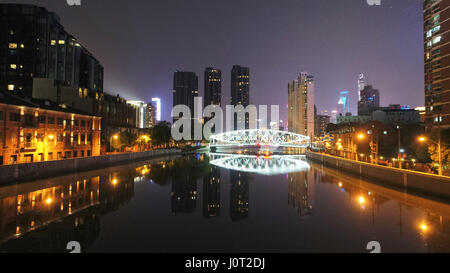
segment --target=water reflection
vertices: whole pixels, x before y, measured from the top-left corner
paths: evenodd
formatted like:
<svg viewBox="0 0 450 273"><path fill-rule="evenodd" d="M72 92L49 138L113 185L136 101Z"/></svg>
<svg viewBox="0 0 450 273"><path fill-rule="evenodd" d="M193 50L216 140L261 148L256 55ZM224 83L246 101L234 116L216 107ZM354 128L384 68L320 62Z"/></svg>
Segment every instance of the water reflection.
<svg viewBox="0 0 450 273"><path fill-rule="evenodd" d="M0 241L4 243L0 245L0 251L17 252L60 252L64 250L67 242L74 240L79 241L83 246L88 248L99 235L100 217L113 210L118 210L121 206L132 198L134 194L134 184L131 178L135 176L133 171L127 172L113 172L91 177L77 177L69 176L36 183L30 183L0 188Z"/></svg>
<svg viewBox="0 0 450 273"><path fill-rule="evenodd" d="M314 183L309 183L309 181L314 181L311 176L315 174L314 172L307 171L309 172L301 172L290 174L288 174L288 204L297 210L301 217L305 217L313 214L314 210Z"/></svg>
<svg viewBox="0 0 450 273"><path fill-rule="evenodd" d="M230 216L232 221L239 221L248 218L249 214L249 203L250 189L249 185L250 181L250 174L245 172L230 171Z"/></svg>
<svg viewBox="0 0 450 273"><path fill-rule="evenodd" d="M364 244L371 240L381 240L384 251L450 252L450 205L445 203L409 194L356 178L313 163L300 171L267 176L267 170L261 175L247 170L256 162L248 161L238 169L234 167L227 169L211 163L218 158L207 155L196 155L130 164L107 169L0 188L0 252L65 252L67 241L80 241L84 251L102 251L125 252L141 242L146 246L142 251L180 251L180 246L189 245L189 251L206 251L213 249L238 252L247 249L259 250L256 246L271 250L300 252L305 251L323 252L336 251L365 251ZM181 226L191 227L183 231L183 236L172 238L173 232ZM111 221L125 224L109 228ZM138 216L130 223L129 215L134 213ZM272 168L281 165L265 162ZM250 203L250 190L253 198ZM283 162L282 158L274 161Z"/></svg>
<svg viewBox="0 0 450 273"><path fill-rule="evenodd" d="M220 207L221 187L220 170L217 166L212 166L209 173L204 176L203 181L203 216L206 218L212 218L220 216Z"/></svg>
<svg viewBox="0 0 450 273"><path fill-rule="evenodd" d="M305 171L309 169L309 166L302 156L287 156L277 155L267 156L245 155L222 154L210 153L210 164L223 168L236 171L255 173L263 175L271 175L282 174Z"/></svg>

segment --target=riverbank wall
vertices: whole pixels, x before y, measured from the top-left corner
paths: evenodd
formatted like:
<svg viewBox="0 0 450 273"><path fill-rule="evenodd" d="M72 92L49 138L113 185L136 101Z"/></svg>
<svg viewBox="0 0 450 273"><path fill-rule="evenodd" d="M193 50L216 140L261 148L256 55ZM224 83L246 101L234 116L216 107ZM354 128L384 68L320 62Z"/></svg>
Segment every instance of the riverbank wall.
<svg viewBox="0 0 450 273"><path fill-rule="evenodd" d="M27 181L55 176L64 175L79 172L105 168L113 165L140 160L143 160L155 157L171 155L181 154L181 151L174 149L163 149L159 150L140 152L115 154L91 157L75 158L53 161L38 162L21 164L8 165L0 166L0 185L8 184L16 182Z"/></svg>
<svg viewBox="0 0 450 273"><path fill-rule="evenodd" d="M357 175L361 177L377 181L404 190L434 196L439 198L443 198L450 201L450 177L447 177L407 170L365 163L324 154L307 151L305 156L312 161L326 166Z"/></svg>

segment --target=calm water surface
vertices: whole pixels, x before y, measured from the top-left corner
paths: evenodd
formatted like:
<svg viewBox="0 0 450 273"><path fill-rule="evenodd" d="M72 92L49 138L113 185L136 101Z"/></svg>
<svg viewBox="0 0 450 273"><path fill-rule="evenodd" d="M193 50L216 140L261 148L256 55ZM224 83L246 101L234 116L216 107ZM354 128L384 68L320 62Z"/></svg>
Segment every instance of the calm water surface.
<svg viewBox="0 0 450 273"><path fill-rule="evenodd" d="M0 252L65 252L67 241L79 241L83 252L279 252L287 253L306 252L367 252L366 245L369 241L380 241L383 252L450 252L450 208L448 204L408 194L365 181L310 162L303 161L294 163L277 159L234 158L230 160L217 160L206 154L152 160L67 176L43 180L0 188Z"/></svg>

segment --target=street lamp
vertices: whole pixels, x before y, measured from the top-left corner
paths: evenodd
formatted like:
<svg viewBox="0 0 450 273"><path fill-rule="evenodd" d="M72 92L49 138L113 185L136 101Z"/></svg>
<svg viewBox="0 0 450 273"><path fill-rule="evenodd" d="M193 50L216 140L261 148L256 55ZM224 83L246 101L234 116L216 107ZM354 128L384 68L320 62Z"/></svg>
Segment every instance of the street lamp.
<svg viewBox="0 0 450 273"><path fill-rule="evenodd" d="M110 143L111 148L114 148L112 147L113 145L113 140L118 140L119 139L119 135L118 134L114 134L111 138ZM110 150L114 150L116 149L112 149Z"/></svg>
<svg viewBox="0 0 450 273"><path fill-rule="evenodd" d="M401 135L400 126L398 125L396 126L398 133L398 154L399 168L402 169L401 154Z"/></svg>
<svg viewBox="0 0 450 273"><path fill-rule="evenodd" d="M438 147L438 165L439 163L438 169L438 173L439 175L443 175L442 164L441 146L441 141L440 136L437 142L427 138L425 136L421 136L418 138L419 142L425 143L423 142L426 142L428 140L433 143L437 145Z"/></svg>

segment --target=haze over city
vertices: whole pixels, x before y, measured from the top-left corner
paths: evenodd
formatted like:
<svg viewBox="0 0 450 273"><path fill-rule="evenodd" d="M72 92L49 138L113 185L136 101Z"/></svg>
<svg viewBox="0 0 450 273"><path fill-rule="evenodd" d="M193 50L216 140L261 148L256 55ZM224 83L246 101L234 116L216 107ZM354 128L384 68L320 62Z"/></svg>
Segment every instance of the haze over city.
<svg viewBox="0 0 450 273"><path fill-rule="evenodd" d="M185 1L171 0L137 1L83 1L80 7L69 7L64 1L34 0L10 1L10 3L27 3L44 6L59 15L65 28L93 53L105 67L105 91L132 100L150 101L152 97L161 97L163 102L162 119L171 120L169 106L172 100L173 74L175 70L194 71L199 77L199 93L203 95L203 72L205 67L212 66L223 71L222 101L226 104L230 102L230 72L233 65L239 64L250 68L250 100L252 104L280 104L280 118L286 119L287 83L297 78L299 71L307 71L315 77L316 91L315 101L319 112L323 110L335 110L341 90L350 90L350 110L356 115L358 73L364 73L374 87L380 90L381 104L399 103L415 107L424 105L423 86L423 34L422 2L415 0L396 1L384 0L380 6L370 6L363 0L347 0L333 1L325 0L305 1L241 0L213 1L199 0Z"/></svg>

